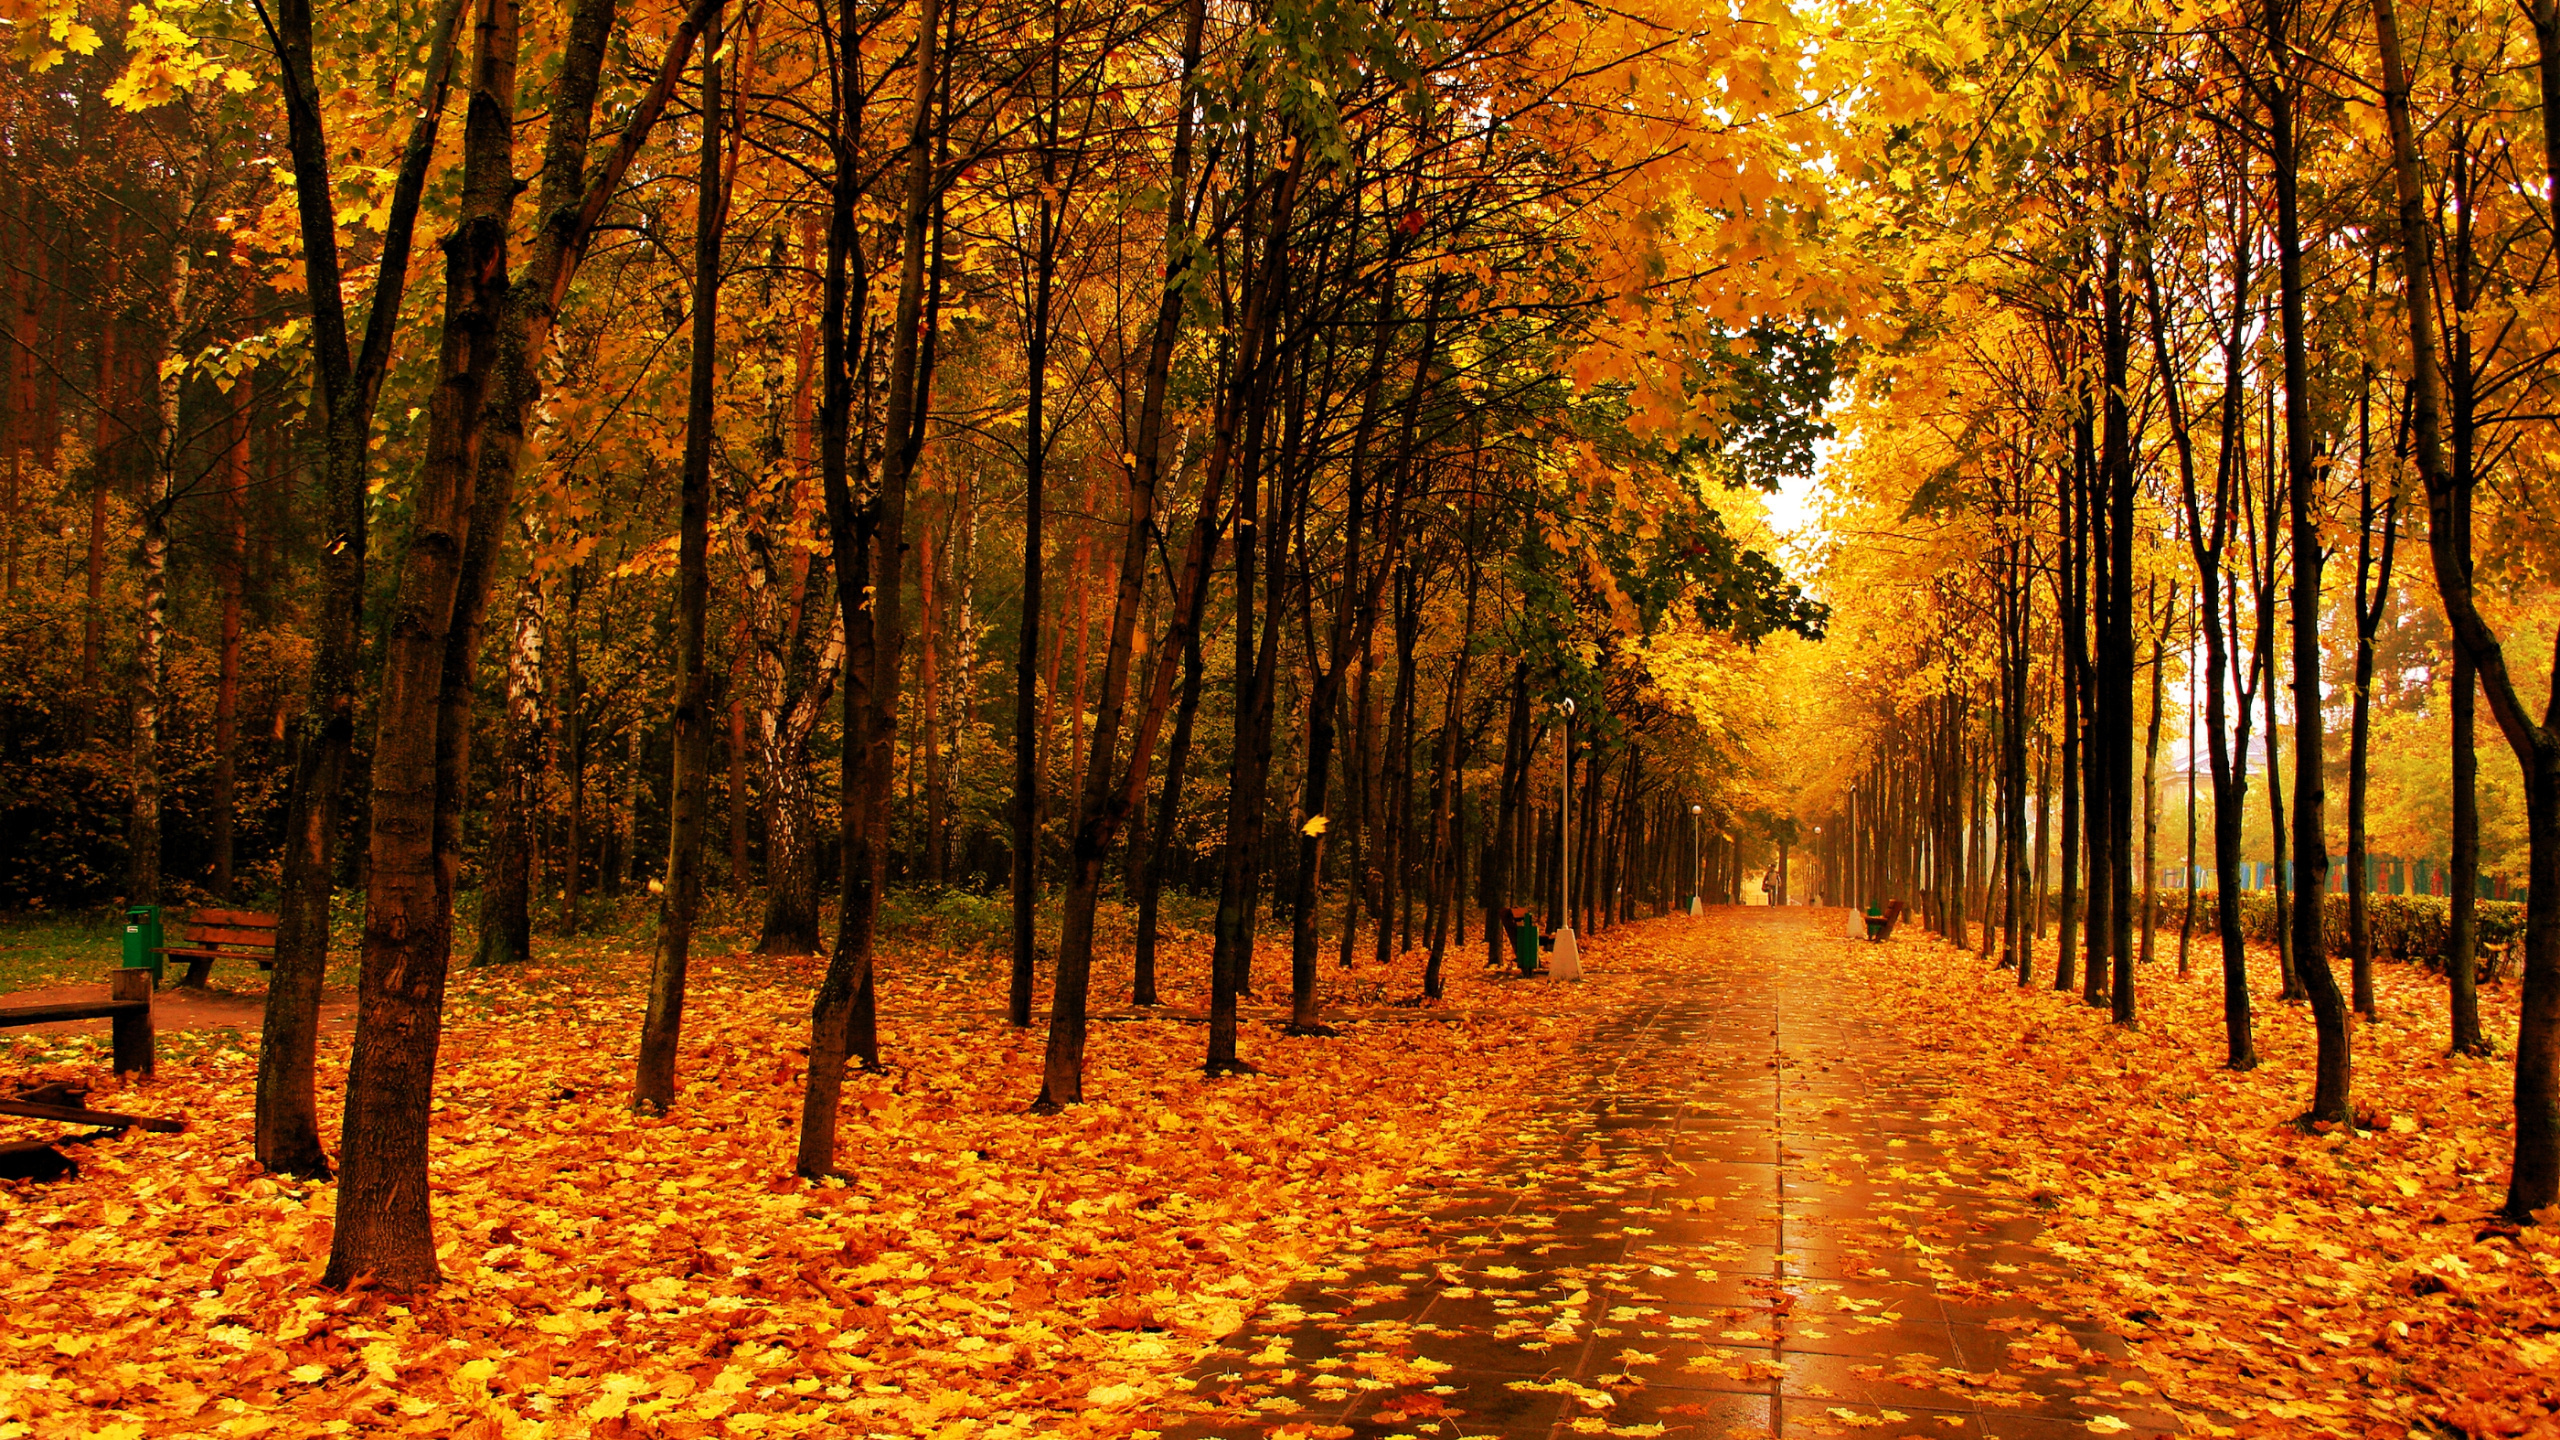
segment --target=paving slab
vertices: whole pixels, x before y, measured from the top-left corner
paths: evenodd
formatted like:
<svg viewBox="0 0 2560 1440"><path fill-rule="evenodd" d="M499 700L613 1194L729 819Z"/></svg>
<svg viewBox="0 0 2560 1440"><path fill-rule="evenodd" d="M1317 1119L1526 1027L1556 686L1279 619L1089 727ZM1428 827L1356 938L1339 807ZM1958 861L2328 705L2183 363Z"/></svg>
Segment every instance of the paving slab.
<svg viewBox="0 0 2560 1440"><path fill-rule="evenodd" d="M1651 923L1680 953L1647 978L1644 1000L1602 1018L1536 1110L1516 1117L1511 1157L1492 1183L1436 1195L1419 1179L1402 1246L1342 1256L1253 1317L1190 1377L1192 1411L1150 1421L1167 1440L1564 1440L1568 1437L1934 1436L1954 1440L2186 1433L2174 1417L2124 1389L2123 1345L2092 1319L2051 1308L2071 1270L2038 1245L2036 1202L1942 1128L1934 1067L1861 1009L1838 959L1841 911L1746 907Z"/></svg>

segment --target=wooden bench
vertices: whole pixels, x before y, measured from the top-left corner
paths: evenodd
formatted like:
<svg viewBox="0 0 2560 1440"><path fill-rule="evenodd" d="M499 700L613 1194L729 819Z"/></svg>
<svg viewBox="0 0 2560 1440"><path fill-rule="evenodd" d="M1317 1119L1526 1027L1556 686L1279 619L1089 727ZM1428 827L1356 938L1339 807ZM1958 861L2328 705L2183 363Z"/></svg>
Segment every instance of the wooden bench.
<svg viewBox="0 0 2560 1440"><path fill-rule="evenodd" d="M168 921L170 941L156 952L162 956L188 959L188 973L178 984L190 988L203 989L213 962L222 959L250 958L262 969L273 968L278 916L252 911L199 908L182 919Z"/></svg>
<svg viewBox="0 0 2560 1440"><path fill-rule="evenodd" d="M155 1068L156 1037L152 1018L151 973L142 969L119 969L110 972L110 997L105 1000L0 1007L0 1028L103 1018L110 1020L113 1068L118 1073L152 1074ZM23 1109L1 1113L25 1113Z"/></svg>

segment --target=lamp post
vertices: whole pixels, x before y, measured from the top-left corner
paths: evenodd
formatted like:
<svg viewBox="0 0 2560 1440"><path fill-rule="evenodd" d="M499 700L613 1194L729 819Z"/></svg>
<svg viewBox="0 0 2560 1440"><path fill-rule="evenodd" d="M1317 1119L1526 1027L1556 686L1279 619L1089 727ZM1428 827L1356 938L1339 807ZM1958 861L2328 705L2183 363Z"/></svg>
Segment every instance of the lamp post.
<svg viewBox="0 0 2560 1440"><path fill-rule="evenodd" d="M1564 744L1559 841L1560 912L1554 932L1550 972L1559 979L1578 981L1581 977L1575 932L1572 924L1573 898L1571 865L1572 847L1572 774L1574 758L1574 700L1567 695L1556 706L1564 721Z"/></svg>
<svg viewBox="0 0 2560 1440"><path fill-rule="evenodd" d="M1703 880L1702 805L1694 803L1689 808L1692 816L1693 842L1692 891L1689 902L1689 914L1694 917L1702 913L1701 891Z"/></svg>

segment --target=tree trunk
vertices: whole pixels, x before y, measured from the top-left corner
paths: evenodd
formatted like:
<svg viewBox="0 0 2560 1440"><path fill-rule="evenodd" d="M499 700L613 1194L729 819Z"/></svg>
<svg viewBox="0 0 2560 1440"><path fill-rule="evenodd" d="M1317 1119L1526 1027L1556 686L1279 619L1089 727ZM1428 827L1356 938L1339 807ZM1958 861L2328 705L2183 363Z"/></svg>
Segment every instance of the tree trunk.
<svg viewBox="0 0 2560 1440"><path fill-rule="evenodd" d="M141 596L134 670L131 747L132 796L129 832L128 903L155 904L161 899L162 719L165 707L169 515L177 497L177 468L182 441L179 426L184 364L158 366L150 484L142 506L142 531L139 558ZM187 249L182 245L172 259L166 349L179 350L188 307L191 272Z"/></svg>
<svg viewBox="0 0 2560 1440"><path fill-rule="evenodd" d="M1438 862L1434 872L1447 867L1453 876L1456 847L1450 830L1459 778L1461 713L1465 698L1467 673L1476 621L1479 574L1469 554L1458 649L1452 658L1449 688L1444 704L1433 791L1432 854ZM1442 994L1441 978L1446 936L1444 923L1433 923L1422 991L1435 1000ZM1435 886L1435 910L1444 920L1455 894L1444 884Z"/></svg>
<svg viewBox="0 0 2560 1440"><path fill-rule="evenodd" d="M2133 921L2135 833L2136 826L2133 728L2138 647L2134 613L2134 529L2139 482L2134 447L2137 439L2128 390L2133 327L2122 283L2121 258L2124 248L2120 234L2110 243L2100 289L2103 318L2105 432L2103 474L2107 484L2106 532L2108 596L2102 614L2111 638L2102 668L2099 719L2104 729L2101 762L2106 799L2105 890L2108 897L2104 951L2113 969L2106 988L2114 1022L2127 1027L2137 1023ZM2112 131L2105 144L2113 152Z"/></svg>
<svg viewBox="0 0 2560 1440"><path fill-rule="evenodd" d="M1035 919L1040 815L1039 731L1034 722L1039 690L1039 639L1044 608L1045 477L1048 431L1044 413L1059 216L1053 208L1057 161L1054 133L1042 151L1042 184L1038 199L1034 289L1025 351L1026 411L1024 526L1020 635L1016 663L1014 763L1011 962L1007 1016L1018 1029L1031 1025L1036 963Z"/></svg>
<svg viewBox="0 0 2560 1440"><path fill-rule="evenodd" d="M1376 778L1374 712L1371 700L1375 667L1374 634L1364 631L1359 641L1359 674L1346 704L1351 735L1346 779L1352 792L1344 808L1350 823L1342 872L1343 903L1338 966L1346 970L1354 968L1360 915L1364 908L1374 908L1370 883L1370 872ZM1381 573L1388 573L1392 567L1382 566Z"/></svg>
<svg viewBox="0 0 2560 1440"><path fill-rule="evenodd" d="M405 146L381 243L376 285L360 353L351 348L341 284L329 143L321 127L313 60L313 20L309 0L280 0L277 13L283 86L296 102L286 107L304 265L304 290L312 310L318 405L312 422L323 492L315 657L304 712L293 737L280 882L279 925L263 1016L255 1126L256 1158L269 1173L317 1179L330 1171L317 1126L315 1065L342 795L350 786L359 683L361 607L366 586L368 466L375 400L396 339L415 221L450 87L454 44L464 0L444 0L432 32L418 110Z"/></svg>
<svg viewBox="0 0 2560 1440"><path fill-rule="evenodd" d="M919 588L918 711L916 722L922 754L923 786L921 875L928 890L939 891L947 885L947 783L941 737L944 704L939 663L942 646L943 610L948 604L948 588L936 573L937 549L930 524L919 534Z"/></svg>
<svg viewBox="0 0 2560 1440"><path fill-rule="evenodd" d="M243 614L247 559L247 501L249 446L249 397L244 384L230 417L219 492L219 548L217 565L220 594L218 669L211 801L214 851L213 898L227 905L235 901L236 824L236 758Z"/></svg>
<svg viewBox="0 0 2560 1440"><path fill-rule="evenodd" d="M1527 661L1514 661L1494 832L1481 871L1487 966L1500 966L1504 961L1504 949L1510 930L1507 913L1511 902L1507 879L1516 871L1532 744Z"/></svg>
<svg viewBox="0 0 2560 1440"><path fill-rule="evenodd" d="M370 866L355 1042L347 1082L339 1211L324 1285L343 1287L364 1276L393 1291L425 1288L439 1280L427 1180L428 1123L450 936L451 897L436 848L437 716L449 629L454 626L471 497L472 460L503 302L508 216L513 201L513 111L520 20L513 0L481 0L475 19L477 45L465 124L465 167L456 232L446 243L447 275L444 327L410 540L402 562L385 650L372 774Z"/></svg>
<svg viewBox="0 0 2560 1440"><path fill-rule="evenodd" d="M2359 461L2360 507L2355 592L2356 652L2351 708L2348 815L2347 880L2352 985L2355 1008L2369 1021L2378 1018L2373 982L2373 953L2369 897L2372 868L2367 834L2371 693L2375 662L2375 643L2381 620L2388 611L2400 498L2396 487L2378 511L2382 529L2379 553L2373 548L2377 511L2370 461L2371 364L2367 363L2359 409Z"/></svg>
<svg viewBox="0 0 2560 1440"><path fill-rule="evenodd" d="M1396 928L1403 903L1406 862L1405 847L1411 804L1411 728L1415 686L1414 663L1420 622L1418 589L1409 566L1399 563L1394 577L1393 628L1395 667L1384 742L1381 855L1379 865L1381 902L1375 948L1375 962L1385 966L1400 958L1403 947L1396 942Z"/></svg>
<svg viewBox="0 0 2560 1440"><path fill-rule="evenodd" d="M1205 668L1197 626L1192 628L1182 649L1183 679L1151 843L1146 847L1140 882L1132 1005L1151 1006L1161 1003L1157 990L1156 961L1161 893L1165 877L1179 843L1178 829L1184 781L1192 744L1193 725L1203 684Z"/></svg>
<svg viewBox="0 0 2560 1440"><path fill-rule="evenodd" d="M2287 34L2290 0L2265 0L2267 52L2278 79L2268 86L2271 161L2278 203L2277 231L2293 582L2291 598L2296 772L2293 831L2298 857L2292 876L2294 965L2309 989L2317 1037L2315 1096L2307 1119L2351 1125L2351 1039L2346 1000L2336 982L2324 933L2326 881L2330 870L2325 831L2325 757L2321 687L2320 610L2323 551L2315 517L2319 473L2309 394L2306 304L2302 271L2294 104L2299 78Z"/></svg>
<svg viewBox="0 0 2560 1440"><path fill-rule="evenodd" d="M539 573L525 574L516 602L508 654L507 685L497 766L497 783L490 801L490 827L483 854L478 943L473 964L480 966L521 963L531 959L531 904L532 830L541 753L541 724L538 705L543 686L545 605Z"/></svg>
<svg viewBox="0 0 2560 1440"><path fill-rule="evenodd" d="M1272 555L1259 554L1268 393L1280 380L1264 346L1239 354L1237 375L1247 431L1238 494L1235 551L1235 703L1226 832L1221 850L1221 884L1213 941L1206 1073L1212 1077L1254 1072L1238 1052L1238 1003L1249 987L1250 956L1256 933L1255 892L1264 817L1268 807L1269 761L1280 617L1275 607L1255 604L1257 587L1266 572L1276 581L1281 547L1289 528L1287 465L1272 466L1269 525ZM1275 215L1267 244L1275 255L1265 268L1266 331L1278 328L1288 220L1286 213Z"/></svg>
<svg viewBox="0 0 2560 1440"><path fill-rule="evenodd" d="M669 857L633 1089L634 1110L663 1115L675 1101L677 1051L681 1033L692 932L702 888L702 856L708 806L709 678L706 656L711 449L714 436L718 290L725 207L721 181L722 75L718 13L715 9L703 52L688 407L682 464L677 576L677 665L671 786Z"/></svg>
<svg viewBox="0 0 2560 1440"><path fill-rule="evenodd" d="M1077 804L1069 849L1073 867L1062 905L1058 972L1038 1106L1080 1103L1093 930L1102 870L1112 841L1143 797L1161 723L1171 699L1172 666L1153 666L1125 769L1115 784L1109 762L1089 766ZM1130 503L1095 740L1096 756L1116 755L1146 560L1145 550L1166 456L1167 389L1189 269L1198 260L1190 251L1192 106L1186 102L1178 113L1170 167L1166 269L1145 365ZM1219 534L1221 493L1235 451L1234 412L1247 396L1231 389L1214 427L1199 506L1173 593L1171 632L1162 649L1196 646L1201 612ZM1241 386L1259 354L1265 306L1277 300L1279 242L1276 236L1236 345ZM1191 96L1201 49L1206 6L1194 0L1186 9L1181 94ZM1282 227L1294 198L1297 164L1294 160L1273 203Z"/></svg>
<svg viewBox="0 0 2560 1440"><path fill-rule="evenodd" d="M2157 765L2161 734L2166 640L2176 608L2176 587L2173 581L2168 604L2160 613L2150 665L2151 675L2150 707L2144 756L2143 779L2143 833L2140 961L2147 967L2155 958L2157 879L2156 843L2158 824Z"/></svg>
<svg viewBox="0 0 2560 1440"><path fill-rule="evenodd" d="M2080 478L2087 466L2089 438L2085 420L2074 424L2074 462L2069 468L2058 468L2057 500L2063 554L2055 576L2063 652L2056 682L2062 693L2062 776L2058 934L2054 990L2066 994L2074 992L2078 939L2083 737L2081 719L2086 653L2085 555Z"/></svg>
<svg viewBox="0 0 2560 1440"><path fill-rule="evenodd" d="M2404 308L2410 329L2412 450L2429 496L2429 556L2457 643L2471 657L2479 684L2524 773L2529 855L2524 976L2515 1073L2515 1156L2504 1213L2519 1224L2560 1201L2560 726L2533 723L2506 669L2501 642L2477 610L2467 558L2458 547L2461 496L2445 459L2424 190L2409 111L2409 89L2393 0L2373 0L2395 184L2396 228L2403 262ZM2560 0L2529 0L2536 37L2545 134L2545 195L2560 195L2560 67Z"/></svg>
<svg viewBox="0 0 2560 1440"><path fill-rule="evenodd" d="M579 609L583 597L585 566L578 562L570 567L567 588L563 681L561 707L566 733L567 800L561 864L562 902L560 923L563 936L575 937L579 932L585 846L585 790L587 733L584 677L582 668Z"/></svg>
<svg viewBox="0 0 2560 1440"><path fill-rule="evenodd" d="M928 343L927 256L940 276L932 154L937 98L946 82L942 0L922 0L916 31L914 94L905 144L898 292L892 322L879 484L857 518L843 455L850 383L844 369L843 256L852 244L853 155L839 147L829 241L826 404L834 423L826 425L826 502L846 645L843 669L845 736L842 893L837 943L813 1004L808 1074L797 1156L798 1173L813 1179L834 1173L841 1083L848 1061L858 1058L867 1070L878 1065L873 969L878 907L886 876L898 685L904 635L901 610L907 497L929 419L932 354Z"/></svg>
<svg viewBox="0 0 2560 1440"><path fill-rule="evenodd" d="M341 1288L368 1274L387 1291L423 1289L439 1280L428 1192L428 1123L447 969L476 631L502 534L482 517L507 515L528 412L538 398L533 376L587 240L657 116L701 26L702 11L689 15L671 39L660 75L628 120L612 157L590 178L586 164L593 105L613 20L613 0L582 0L571 15L556 74L537 207L548 220L532 237L523 273L506 275L507 223L517 188L511 165L518 16L512 0L484 0L466 129L457 232L449 242L446 318L410 545L403 561L385 655L373 773L367 915L354 1048L348 1075L338 1222L324 1284Z"/></svg>
<svg viewBox="0 0 2560 1440"><path fill-rule="evenodd" d="M2477 794L2476 703L2479 675L2466 650L2457 645L2450 684L2451 776L2451 826L2448 886L2448 930L2445 961L2450 1009L2449 1053L2481 1055L2492 1053L2481 1022L2477 991L2476 897L2479 847L2479 810Z"/></svg>

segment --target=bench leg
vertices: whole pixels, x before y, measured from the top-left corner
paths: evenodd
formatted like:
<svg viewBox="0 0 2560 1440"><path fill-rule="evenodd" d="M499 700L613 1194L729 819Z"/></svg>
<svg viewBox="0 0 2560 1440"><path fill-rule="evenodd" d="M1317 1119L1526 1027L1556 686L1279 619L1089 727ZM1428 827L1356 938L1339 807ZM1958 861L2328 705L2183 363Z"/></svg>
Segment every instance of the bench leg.
<svg viewBox="0 0 2560 1440"><path fill-rule="evenodd" d="M187 988L199 990L206 989L210 969L213 962L212 958L199 957L190 959L187 973L178 983L178 988Z"/></svg>
<svg viewBox="0 0 2560 1440"><path fill-rule="evenodd" d="M152 1074L155 1070L156 1036L150 1006L152 973L141 969L112 971L111 998L118 1001L142 1001L144 1009L116 1013L111 1020L113 1068L117 1074Z"/></svg>

